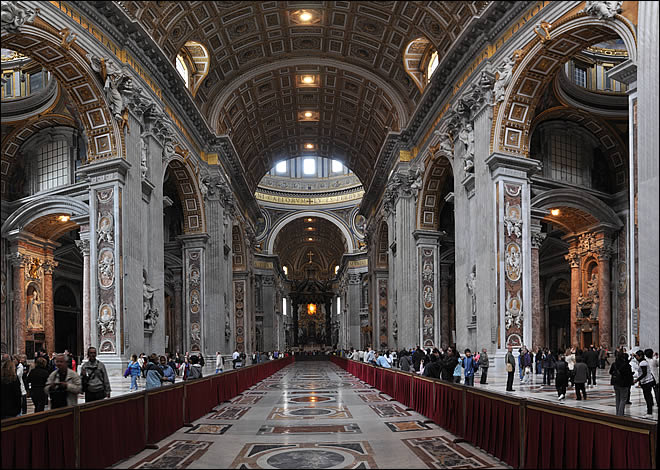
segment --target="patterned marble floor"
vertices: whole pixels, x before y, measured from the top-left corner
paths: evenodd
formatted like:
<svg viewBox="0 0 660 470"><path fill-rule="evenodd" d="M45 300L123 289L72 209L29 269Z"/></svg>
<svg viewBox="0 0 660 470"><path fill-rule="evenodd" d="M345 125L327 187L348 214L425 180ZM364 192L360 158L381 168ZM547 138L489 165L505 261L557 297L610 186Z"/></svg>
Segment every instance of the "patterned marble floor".
<svg viewBox="0 0 660 470"><path fill-rule="evenodd" d="M299 362L288 366L228 403L221 404L212 412L195 422L193 428L183 428L159 443L159 450L147 450L119 464L115 468L430 468L507 468L505 464L466 443L453 444L454 436L404 406L358 380L330 362Z"/></svg>
<svg viewBox="0 0 660 470"><path fill-rule="evenodd" d="M475 387L482 387L494 391L537 400L559 403L554 380L550 386L543 384L543 374L532 374L531 379L526 385L521 382L517 370L513 386L515 392L505 392L507 375L502 366L498 372L491 367L487 377L488 385L480 385L480 372L475 378ZM567 388L566 399L560 404L564 406L581 408L616 415L615 404L615 396L613 388L610 384L609 365L604 369L597 369L596 387L586 387L587 395L587 400L577 401L574 387ZM658 407L654 400L653 415L646 415L646 406L641 387L632 386L631 390L630 405L626 406L626 416L647 420L658 421Z"/></svg>

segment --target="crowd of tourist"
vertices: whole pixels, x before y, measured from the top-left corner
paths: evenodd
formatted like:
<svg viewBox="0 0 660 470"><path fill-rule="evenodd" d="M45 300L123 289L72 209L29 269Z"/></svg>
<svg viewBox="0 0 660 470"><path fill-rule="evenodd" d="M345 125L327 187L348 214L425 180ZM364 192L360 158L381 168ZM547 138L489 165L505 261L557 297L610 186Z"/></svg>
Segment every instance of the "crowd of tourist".
<svg viewBox="0 0 660 470"><path fill-rule="evenodd" d="M95 347L90 347L87 352L87 360L78 365L75 357L67 350L63 353L53 353L49 356L44 351L38 351L32 364L28 362L26 354L2 355L1 377L2 419L27 414L28 410L27 397L31 398L36 412L78 404L79 394L84 394L85 403L109 398L111 394L110 378L103 362L97 359L97 351ZM133 354L123 373L124 379L130 379L129 392L138 391L141 385L147 390L175 383L179 377L183 380L190 380L203 377L204 356L197 353L189 353L181 354L177 351L174 355L140 354ZM278 351L266 352L255 351L251 356L251 363L255 364L287 356L291 353ZM235 351L232 356L232 365L234 369L245 366L247 358L246 354ZM225 372L225 362L222 354L218 351L215 358L215 374Z"/></svg>
<svg viewBox="0 0 660 470"><path fill-rule="evenodd" d="M642 389L647 408L647 414L652 414L654 403L658 407L659 367L658 353L651 349L639 350L629 355L622 346L614 352L614 361L610 365L608 349L591 345L585 349L571 348L563 352L553 351L548 348L537 348L535 353L524 347L519 348L517 357L513 352L513 347L509 346L504 358L504 363L507 374L506 391L514 391L513 384L517 368L521 385L531 385L533 375L542 375L542 385L555 385L559 402L565 401L567 389L574 389L577 400L587 400L587 389L596 386L597 368L604 369L609 365L610 384L614 387L617 416L624 415L625 405L630 404L630 388L635 385ZM470 349L465 349L462 354L455 347L433 348L416 347L399 351L376 351L370 347L365 350L350 349L341 353L347 358L385 368L397 368L404 371L473 387L475 375L480 375L480 384L487 385L490 362L486 347L474 355Z"/></svg>

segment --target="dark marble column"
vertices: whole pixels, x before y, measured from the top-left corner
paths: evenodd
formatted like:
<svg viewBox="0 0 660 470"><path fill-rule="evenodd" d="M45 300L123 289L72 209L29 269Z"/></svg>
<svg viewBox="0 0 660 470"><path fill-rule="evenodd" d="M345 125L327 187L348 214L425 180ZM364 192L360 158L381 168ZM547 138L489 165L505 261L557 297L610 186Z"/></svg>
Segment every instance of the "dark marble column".
<svg viewBox="0 0 660 470"><path fill-rule="evenodd" d="M535 350L539 347L543 348L547 346L546 341L546 329L545 314L542 301L540 277L539 249L546 235L540 232L532 231L531 238L531 271L532 293L532 349Z"/></svg>
<svg viewBox="0 0 660 470"><path fill-rule="evenodd" d="M50 252L47 259L42 266L44 278L43 285L44 292L43 301L44 326L46 339L45 341L44 350L49 351L55 351L55 336L54 313L53 282L53 270L58 264L52 260L53 253Z"/></svg>
<svg viewBox="0 0 660 470"><path fill-rule="evenodd" d="M25 279L24 273L26 260L22 254L16 252L11 255L10 259L13 270L12 298L14 334L12 353L25 354L26 319Z"/></svg>
<svg viewBox="0 0 660 470"><path fill-rule="evenodd" d="M611 298L610 287L611 283L610 274L610 255L609 246L608 244L599 250L598 254L599 272L599 280L598 284L599 300L598 312L599 326L599 344L602 346L612 347L611 335L612 319Z"/></svg>
<svg viewBox="0 0 660 470"><path fill-rule="evenodd" d="M570 337L572 346L577 346L580 344L580 340L577 330L577 302L581 289L580 262L580 257L577 251L577 243L572 243L569 249L569 254L565 256L565 259L570 262L571 272L571 301L570 305L571 311L570 315L571 321L571 332Z"/></svg>

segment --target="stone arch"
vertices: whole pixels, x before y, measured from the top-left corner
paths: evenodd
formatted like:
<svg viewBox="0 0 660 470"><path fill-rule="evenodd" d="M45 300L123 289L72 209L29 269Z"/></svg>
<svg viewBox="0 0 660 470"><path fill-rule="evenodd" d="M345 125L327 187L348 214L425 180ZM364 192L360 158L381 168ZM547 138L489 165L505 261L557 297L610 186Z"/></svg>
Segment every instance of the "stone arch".
<svg viewBox="0 0 660 470"><path fill-rule="evenodd" d="M552 208L565 207L574 209L590 215L599 223L603 226L608 227L614 230L618 230L624 225L616 213L609 206L599 199L584 191L566 188L550 190L531 199L531 207L538 209L548 210ZM550 215L545 218L563 226L561 222Z"/></svg>
<svg viewBox="0 0 660 470"><path fill-rule="evenodd" d="M412 40L406 47L403 54L404 69L411 78L421 93L424 91L429 77L426 76L426 71L422 69L428 62L430 56L435 50L434 46L428 38L422 36Z"/></svg>
<svg viewBox="0 0 660 470"><path fill-rule="evenodd" d="M52 113L41 116L34 116L21 126L16 128L3 139L1 144L2 148L2 160L0 166L0 196L4 198L9 195L9 180L13 173L14 168L21 146L37 133L44 129L49 127L64 126L78 128L72 117L60 114Z"/></svg>
<svg viewBox="0 0 660 470"><path fill-rule="evenodd" d="M573 122L582 127L593 135L599 142L609 163L611 168L615 173L615 183L618 190L625 190L628 180L628 169L626 164L628 160L628 152L627 147L617 132L604 120L593 114L580 109L564 106L559 106L545 110L533 119L530 126L529 135L531 137L535 129L543 122L555 119Z"/></svg>
<svg viewBox="0 0 660 470"><path fill-rule="evenodd" d="M206 229L204 205L198 185L198 180L193 169L185 158L176 153L164 166L164 176L168 169L171 169L171 174L176 181L177 192L179 196L184 214L184 233L188 234L195 233L205 233Z"/></svg>
<svg viewBox="0 0 660 470"><path fill-rule="evenodd" d="M505 95L503 102L497 104L494 113L492 150L520 156L528 157L530 129L535 109L545 89L553 79L558 69L577 52L591 45L610 39L621 38L625 45L631 61L635 64L637 55L635 30L633 25L621 14L609 19L601 20L580 12L549 25L541 23L535 28L536 36L523 50L521 58L515 70Z"/></svg>
<svg viewBox="0 0 660 470"><path fill-rule="evenodd" d="M87 161L119 157L125 157L125 145L123 132L110 111L102 84L89 64L86 51L75 42L68 42L62 32L37 16L31 24L25 24L20 28L20 32L2 34L3 48L14 50L35 60L48 70L58 80L58 84L66 90L81 118L88 142L87 149Z"/></svg>
<svg viewBox="0 0 660 470"><path fill-rule="evenodd" d="M179 52L187 63L190 68L189 81L189 90L194 98L202 82L208 74L210 69L210 56L207 48L200 42L191 40L186 42Z"/></svg>
<svg viewBox="0 0 660 470"><path fill-rule="evenodd" d="M441 209L445 202L442 196L442 191L448 178L453 178L452 163L448 156L444 155L440 152L433 152L426 164L427 169L425 172L423 180L423 186L417 201L417 228L424 230L439 230L439 216Z"/></svg>
<svg viewBox="0 0 660 470"><path fill-rule="evenodd" d="M65 233L74 229L80 225L89 222L89 206L85 203L73 198L65 196L52 196L32 201L22 206L10 215L2 226L1 233L3 238L13 231L20 230L32 231L38 228L38 224L42 224L40 231L41 237L55 240ZM43 226L61 215L67 215L71 218L66 222L58 222L51 227Z"/></svg>
<svg viewBox="0 0 660 470"><path fill-rule="evenodd" d="M318 217L326 220L335 225L340 230L346 241L347 248L349 253L355 252L356 248L355 244L350 232L350 227L341 219L332 213L314 210L310 210L306 211L300 211L294 212L276 222L271 231L267 239L266 246L266 253L272 254L274 248L275 240L279 232L290 222L296 219L304 217Z"/></svg>

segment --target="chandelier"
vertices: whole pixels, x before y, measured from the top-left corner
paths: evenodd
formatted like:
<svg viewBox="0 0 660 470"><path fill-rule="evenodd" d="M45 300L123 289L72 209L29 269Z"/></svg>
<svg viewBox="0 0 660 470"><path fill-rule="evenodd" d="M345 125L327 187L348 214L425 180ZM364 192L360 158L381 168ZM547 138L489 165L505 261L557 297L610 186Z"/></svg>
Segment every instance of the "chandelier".
<svg viewBox="0 0 660 470"><path fill-rule="evenodd" d="M312 304L314 303L310 304L307 304L307 313L310 315L314 315L316 312L317 308L316 304Z"/></svg>

